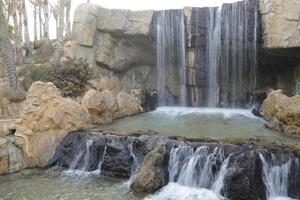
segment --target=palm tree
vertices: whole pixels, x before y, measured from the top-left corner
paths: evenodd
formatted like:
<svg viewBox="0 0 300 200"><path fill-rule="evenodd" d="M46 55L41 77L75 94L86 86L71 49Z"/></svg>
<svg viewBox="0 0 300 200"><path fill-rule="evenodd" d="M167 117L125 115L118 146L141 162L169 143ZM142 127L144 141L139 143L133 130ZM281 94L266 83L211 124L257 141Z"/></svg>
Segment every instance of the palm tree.
<svg viewBox="0 0 300 200"><path fill-rule="evenodd" d="M65 3L64 0L59 0L58 5L58 18L59 24L58 29L58 33L57 37L58 43L57 47L53 55L52 62L52 63L56 64L58 63L61 56L63 52L63 48L64 40L63 35L64 37L64 7Z"/></svg>
<svg viewBox="0 0 300 200"><path fill-rule="evenodd" d="M48 0L44 0L43 3L44 21L45 19L44 26L44 39L49 39L49 11Z"/></svg>
<svg viewBox="0 0 300 200"><path fill-rule="evenodd" d="M4 11L4 6L2 2L0 0L0 43L1 51L3 58L4 65L8 74L9 79L11 87L12 87L15 89L17 89L17 79L15 62L14 57L14 50L9 38L8 34L7 19L6 21L3 9Z"/></svg>
<svg viewBox="0 0 300 200"><path fill-rule="evenodd" d="M69 39L71 35L71 29L70 16L71 4L71 0L65 0L65 5L64 5L66 8L66 38Z"/></svg>
<svg viewBox="0 0 300 200"><path fill-rule="evenodd" d="M27 58L32 55L31 54L30 40L28 26L28 20L26 7L25 0L21 0L22 6L23 17L24 33L24 38L25 42L24 46L26 51L26 56Z"/></svg>

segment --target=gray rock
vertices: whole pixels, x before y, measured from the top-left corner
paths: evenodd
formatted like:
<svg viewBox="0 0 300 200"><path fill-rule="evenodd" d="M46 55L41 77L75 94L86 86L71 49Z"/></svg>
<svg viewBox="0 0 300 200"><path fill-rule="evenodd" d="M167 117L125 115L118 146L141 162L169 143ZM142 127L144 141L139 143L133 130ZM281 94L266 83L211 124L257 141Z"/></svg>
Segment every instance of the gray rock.
<svg viewBox="0 0 300 200"><path fill-rule="evenodd" d="M168 182L168 154L165 148L164 144L161 144L158 146L152 151L147 154L143 162L140 166L134 177L132 182L131 187L134 191L139 192L152 193L156 191L167 184Z"/></svg>
<svg viewBox="0 0 300 200"><path fill-rule="evenodd" d="M271 0L273 1L267 0L260 0L260 10L262 15L262 19L264 30L264 35L263 33L264 41L264 47L269 48L283 48L300 47L300 40L299 36L300 32L300 11L299 13L300 7L300 1L296 0Z"/></svg>
<svg viewBox="0 0 300 200"><path fill-rule="evenodd" d="M133 11L125 10L109 9L99 8L99 13L97 21L97 27L100 31L107 32L108 32L119 35L119 34L132 35L149 35L151 21L152 19L153 11Z"/></svg>

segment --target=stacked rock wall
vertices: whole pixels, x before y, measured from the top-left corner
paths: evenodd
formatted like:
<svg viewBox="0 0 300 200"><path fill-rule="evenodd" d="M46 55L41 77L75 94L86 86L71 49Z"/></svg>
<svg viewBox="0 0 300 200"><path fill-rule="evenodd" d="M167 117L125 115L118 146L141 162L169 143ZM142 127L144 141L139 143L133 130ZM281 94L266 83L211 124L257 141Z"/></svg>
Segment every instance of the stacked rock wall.
<svg viewBox="0 0 300 200"><path fill-rule="evenodd" d="M75 12L73 27L73 41L65 46L67 54L71 57L80 57L85 58L94 70L94 74L96 77L109 75L113 74L119 76L124 86L130 89L140 88L141 83L143 86L147 83L147 88L155 88L155 80L153 80L156 60L155 55L154 45L149 36L153 11L143 11L115 10L105 9L101 7L89 4L81 4Z"/></svg>
<svg viewBox="0 0 300 200"><path fill-rule="evenodd" d="M139 88L145 88L151 91L157 89L156 46L153 36L155 11L138 11L107 9L92 4L82 4L76 9L73 26L73 40L65 45L66 54L71 57L82 57L86 59L94 70L94 77L115 75L119 77L123 87L129 90ZM247 0L245 36L246 40L251 41L256 40L257 57L249 60L258 62L255 71L255 76L249 80L243 75L244 82L238 90L245 91L239 99L249 99L245 96L254 92L247 88L253 81L256 86L254 93L264 92L269 88L281 88L288 94L295 94L298 90L299 76L295 76L299 70L300 54L299 24L300 16L300 2L296 0ZM208 38L209 8L184 8L186 36L186 57L187 77L186 81L189 104L194 106L205 105L207 88L208 56L209 51L207 43ZM229 87L221 81L220 99L224 102L233 100L224 100L231 91L227 91ZM257 5L259 1L259 15L254 15L253 5ZM179 88L180 84L173 81L170 85L175 88ZM253 29L256 23L257 37L254 39ZM226 42L223 29L222 31L221 43ZM223 9L230 8L232 4L225 4ZM177 73L173 72L170 76ZM221 66L221 70L225 67ZM171 94L175 96L179 94Z"/></svg>

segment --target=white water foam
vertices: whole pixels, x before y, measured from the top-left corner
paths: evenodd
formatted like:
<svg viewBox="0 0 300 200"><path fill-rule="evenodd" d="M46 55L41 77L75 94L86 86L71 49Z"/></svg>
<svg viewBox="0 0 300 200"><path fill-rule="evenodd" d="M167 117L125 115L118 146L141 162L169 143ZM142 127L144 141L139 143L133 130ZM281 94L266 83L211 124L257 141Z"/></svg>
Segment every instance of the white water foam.
<svg viewBox="0 0 300 200"><path fill-rule="evenodd" d="M195 108L189 107L159 107L154 111L150 113L152 114L156 114L165 115L170 117L174 117L193 114L196 115L206 115L221 116L225 118L230 118L236 116L242 116L248 118L257 119L261 119L252 114L251 110L241 109L237 109L217 108L205 108L199 107Z"/></svg>
<svg viewBox="0 0 300 200"><path fill-rule="evenodd" d="M145 198L144 200L195 200L220 200L225 199L220 196L216 194L212 191L202 188L195 188L184 186L181 185L176 183L171 182L166 186L164 187L156 193Z"/></svg>
<svg viewBox="0 0 300 200"><path fill-rule="evenodd" d="M263 165L264 181L267 188L267 194L268 200L293 200L292 198L288 197L288 176L291 165L291 160L290 160L284 164L276 166L272 166L272 164L267 162L263 155L259 154L261 160ZM274 155L272 155L272 160L276 159Z"/></svg>
<svg viewBox="0 0 300 200"><path fill-rule="evenodd" d="M98 169L94 171L89 171L77 170L67 169L69 170L65 170L61 173L64 175L69 176L79 176L86 177L95 176L99 176L101 172L101 171L102 170Z"/></svg>

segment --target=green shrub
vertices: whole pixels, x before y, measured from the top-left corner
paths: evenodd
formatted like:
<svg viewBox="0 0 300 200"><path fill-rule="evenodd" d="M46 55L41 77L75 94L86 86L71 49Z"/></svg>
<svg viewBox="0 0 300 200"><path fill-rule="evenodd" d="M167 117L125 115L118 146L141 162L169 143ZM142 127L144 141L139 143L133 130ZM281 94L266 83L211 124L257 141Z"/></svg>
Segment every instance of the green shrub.
<svg viewBox="0 0 300 200"><path fill-rule="evenodd" d="M48 79L50 69L53 67L52 65L48 63L49 64L35 64L29 65L21 69L19 73L18 72L18 77L22 77L22 84L26 91L27 90L28 90L32 83L36 81L42 81L47 82L49 78Z"/></svg>
<svg viewBox="0 0 300 200"><path fill-rule="evenodd" d="M16 91L14 88L7 86L5 87L1 87L0 96L0 98L6 98L11 102L20 102L26 99L26 92L24 91L25 90L19 87Z"/></svg>
<svg viewBox="0 0 300 200"><path fill-rule="evenodd" d="M47 77L48 81L53 83L57 86L56 87L60 89L63 96L76 97L82 95L85 90L86 85L88 80L90 80L92 76L91 70L88 65L87 61L83 59L69 59L63 63L61 63L51 68Z"/></svg>

